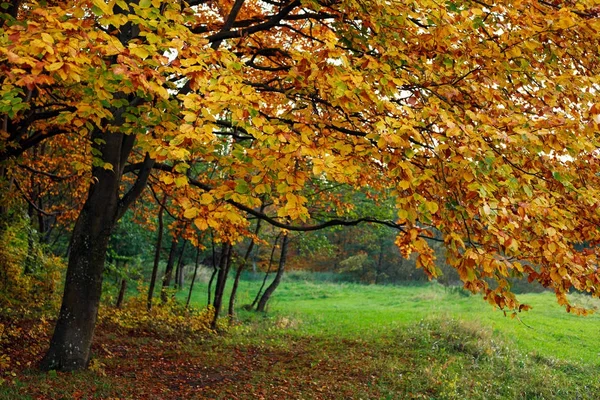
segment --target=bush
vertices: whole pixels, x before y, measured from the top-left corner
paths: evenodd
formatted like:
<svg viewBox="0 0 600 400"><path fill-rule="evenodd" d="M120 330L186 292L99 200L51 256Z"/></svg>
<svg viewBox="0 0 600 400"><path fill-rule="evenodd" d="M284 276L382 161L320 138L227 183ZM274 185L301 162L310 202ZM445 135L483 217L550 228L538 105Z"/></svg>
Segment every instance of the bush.
<svg viewBox="0 0 600 400"><path fill-rule="evenodd" d="M99 313L99 323L109 324L131 332L155 334L176 339L187 339L211 332L210 325L214 315L214 311L211 307L200 310L196 309L186 309L184 305L171 298L165 303L154 304L151 311L147 310L145 291L140 289L140 294L126 301L122 308L116 309L110 304L103 304ZM217 329L221 330L227 329L224 321Z"/></svg>
<svg viewBox="0 0 600 400"><path fill-rule="evenodd" d="M21 317L36 316L40 313L47 314L56 312L60 299L60 285L62 274L66 267L62 259L53 255L39 242L36 232L30 228L27 220L21 219L0 227L0 242L4 244L0 248L0 313L6 316L15 314Z"/></svg>

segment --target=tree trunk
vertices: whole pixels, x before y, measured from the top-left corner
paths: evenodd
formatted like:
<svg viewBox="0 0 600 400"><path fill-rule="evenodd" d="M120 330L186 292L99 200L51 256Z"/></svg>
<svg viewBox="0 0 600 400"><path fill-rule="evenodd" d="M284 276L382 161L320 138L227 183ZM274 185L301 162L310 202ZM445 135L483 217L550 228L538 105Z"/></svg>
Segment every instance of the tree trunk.
<svg viewBox="0 0 600 400"><path fill-rule="evenodd" d="M123 303L127 285L127 281L126 278L122 278L119 292L117 300L115 307L119 309L121 308Z"/></svg>
<svg viewBox="0 0 600 400"><path fill-rule="evenodd" d="M261 297L263 289L270 273L274 258L277 243L281 234L281 232L280 232L275 239L271 252L268 266L264 277L261 285L251 305L250 304L250 309L254 308L257 303Z"/></svg>
<svg viewBox="0 0 600 400"><path fill-rule="evenodd" d="M198 247L196 256L195 260L195 264L194 273L191 282L187 299L186 304L186 308L189 308L189 306L192 294L195 281L197 276L197 272L199 268L200 247Z"/></svg>
<svg viewBox="0 0 600 400"><path fill-rule="evenodd" d="M97 129L91 135L92 143L102 155L103 160L113 165L111 170L100 167L93 167L90 187L86 201L76 221L71 238L68 265L62 304L48 351L40 364L42 370L77 370L85 368L89 364L91 346L101 295L103 273L110 234L117 222L143 191L154 162L147 154L143 165L133 186L119 199L119 190L122 176L126 162L135 141L135 136L116 133L104 133ZM119 115L114 116L118 121Z"/></svg>
<svg viewBox="0 0 600 400"><path fill-rule="evenodd" d="M171 242L171 246L163 279L161 294L161 300L164 304L167 300L167 294L166 290L170 285L172 277L173 270L175 257L178 241L176 237L174 237Z"/></svg>
<svg viewBox="0 0 600 400"><path fill-rule="evenodd" d="M249 257L254 247L254 241L252 237L242 261L238 267L234 280L229 301L228 314L229 318L232 319L234 315L235 304L236 296L240 278L242 273L244 269L247 264ZM262 220L258 219L256 227L253 235L258 235L260 228ZM264 202L260 209L260 212L264 211Z"/></svg>
<svg viewBox="0 0 600 400"><path fill-rule="evenodd" d="M71 248L62 305L48 352L42 361L41 366L42 370L76 370L86 368L90 357L90 349L101 295L102 275L110 232L114 224L114 213L100 213L101 208L92 206L89 201L82 211L75 226L71 242ZM101 197L92 195L92 198Z"/></svg>
<svg viewBox="0 0 600 400"><path fill-rule="evenodd" d="M264 312L267 303L273 293L276 289L280 283L284 272L286 260L287 251L288 243L288 235L284 234L282 242L281 255L280 257L278 269L275 277L273 281L265 291L262 296L257 306L257 311Z"/></svg>
<svg viewBox="0 0 600 400"><path fill-rule="evenodd" d="M70 253L62 305L48 352L40 364L43 370L76 370L86 368L90 357L90 349L101 296L102 278L109 238L117 221L119 180L116 173L104 172L95 167L94 176L98 178L97 182L91 184L87 200L75 224L70 244Z"/></svg>
<svg viewBox="0 0 600 400"><path fill-rule="evenodd" d="M184 268L183 263L183 259L186 246L187 242L185 239L181 248L175 275L175 288L178 290L182 288L183 286L183 270Z"/></svg>
<svg viewBox="0 0 600 400"><path fill-rule="evenodd" d="M214 312L214 316L211 325L212 329L216 329L217 321L219 316L222 303L225 286L229 269L231 264L232 252L232 246L228 243L224 243L218 272L213 304Z"/></svg>
<svg viewBox="0 0 600 400"><path fill-rule="evenodd" d="M166 194L165 194L160 205L158 216L158 229L156 245L155 252L154 261L150 283L149 288L147 300L147 308L149 312L152 307L153 295L156 283L160 259L161 250L162 246L163 230L163 224L164 226L163 218L167 196Z"/></svg>
<svg viewBox="0 0 600 400"><path fill-rule="evenodd" d="M214 238L212 238L212 264L213 270L211 274L211 276L208 283L207 292L208 297L207 306L210 306L211 304L212 284L213 286L214 279L218 271L218 269L216 259L216 252L214 242Z"/></svg>

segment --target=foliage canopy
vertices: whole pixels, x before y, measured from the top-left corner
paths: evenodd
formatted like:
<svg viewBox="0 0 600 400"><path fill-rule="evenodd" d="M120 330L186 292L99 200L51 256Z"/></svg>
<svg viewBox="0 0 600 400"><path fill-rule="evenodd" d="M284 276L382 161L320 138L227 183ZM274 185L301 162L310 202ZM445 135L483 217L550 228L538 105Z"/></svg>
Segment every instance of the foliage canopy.
<svg viewBox="0 0 600 400"><path fill-rule="evenodd" d="M314 229L323 203L335 204L336 223L343 224L353 206L316 189L327 181L369 193L370 198L393 199L398 217L385 223L400 230L396 242L405 255L418 251L418 264L432 277L438 273L427 239L442 233L449 260L469 289L483 292L490 303L509 309L521 309L508 285L507 277L524 275L555 291L559 302L572 312L585 312L569 305L566 295L572 288L598 296L600 285L597 244L600 237L600 164L598 158L600 106L598 99L600 6L594 1L451 1L313 0L159 1L90 0L37 2L16 0L5 4L0 39L2 138L0 154L5 182L15 183L7 189L28 197L36 179L45 181L51 194L68 179L74 199L85 199L110 174L116 176L120 190L118 219L141 192L147 178L154 191L169 193L178 204L177 217L191 221L198 230L215 229L223 241L235 241L248 232L248 213L287 229Z"/></svg>

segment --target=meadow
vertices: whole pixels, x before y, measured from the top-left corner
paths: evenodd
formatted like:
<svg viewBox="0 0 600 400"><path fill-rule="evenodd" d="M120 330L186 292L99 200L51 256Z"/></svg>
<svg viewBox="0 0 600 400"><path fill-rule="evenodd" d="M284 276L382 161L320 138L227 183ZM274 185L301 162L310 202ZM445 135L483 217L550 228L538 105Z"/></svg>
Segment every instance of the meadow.
<svg viewBox="0 0 600 400"><path fill-rule="evenodd" d="M520 295L520 299L534 307L514 318L494 309L480 298L457 288L447 288L435 283L393 286L365 285L331 281L333 276L292 272L274 294L265 315L243 310L241 306L251 303L260 284L259 276L246 275L239 288L237 322L222 332L186 340L101 325L96 335L95 360L90 371L75 373L39 373L32 369L21 371L11 385L0 386L0 398L46 399L71 398L130 399L442 399L600 399L600 315L578 317L565 313L549 292ZM207 301L205 282L197 282L191 303L201 308ZM598 302L583 296L573 299L590 307L599 307ZM178 296L183 300L187 293L180 292Z"/></svg>
<svg viewBox="0 0 600 400"><path fill-rule="evenodd" d="M278 289L264 317L242 311L238 316L245 324L242 330L231 338L231 344L240 339L236 335L244 335L242 342L291 348L291 343L308 341L313 347L317 343L324 355L335 364L336 357L342 360L357 346L365 350L368 357L348 360L349 365L360 361L358 368L375 370L379 398L522 398L600 398L600 314L580 317L566 313L556 302L554 295L548 292L518 295L520 300L532 306L530 311L520 313L515 317L493 308L479 296L470 294L459 288L448 288L436 283L390 286L329 282L316 274L290 273ZM238 296L238 304L250 304L259 285L255 278L242 281ZM574 296L572 301L593 309L600 307L600 302L585 296ZM193 299L199 304L205 302L205 289L199 287ZM362 397L354 392L351 397Z"/></svg>

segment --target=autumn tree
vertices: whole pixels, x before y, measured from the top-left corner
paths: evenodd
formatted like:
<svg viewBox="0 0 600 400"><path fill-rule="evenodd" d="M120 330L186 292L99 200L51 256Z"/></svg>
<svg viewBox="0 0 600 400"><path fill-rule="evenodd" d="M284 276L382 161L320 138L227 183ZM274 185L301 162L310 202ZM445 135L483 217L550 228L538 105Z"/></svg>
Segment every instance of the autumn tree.
<svg viewBox="0 0 600 400"><path fill-rule="evenodd" d="M30 164L40 144L60 136L66 144L61 160L82 159L77 169L85 174L86 195L73 230L63 303L50 348L41 366L46 369L79 370L87 365L100 296L108 240L115 225L143 191L149 179L179 189L175 200L183 216L201 230L214 229L222 243L236 243L248 230L248 214L290 231L367 222L383 222L399 231L396 242L405 256L418 252L417 264L433 277L438 273L427 239L441 231L451 263L471 291L482 292L489 302L505 309L522 309L506 282L509 275L524 275L552 289L568 311L584 312L570 305L565 293L573 289L598 295L597 244L600 235L598 142L599 10L593 1L456 2L343 0L256 0L171 2L156 0L125 1L75 0L50 2L18 1L6 3L0 33L2 139L0 158L3 183L12 180L18 164ZM312 180L342 183L354 189L393 195L396 215L392 221L376 221L367 215L348 220L343 209L333 221L312 221L303 188Z"/></svg>

